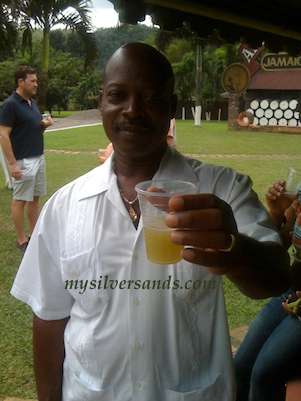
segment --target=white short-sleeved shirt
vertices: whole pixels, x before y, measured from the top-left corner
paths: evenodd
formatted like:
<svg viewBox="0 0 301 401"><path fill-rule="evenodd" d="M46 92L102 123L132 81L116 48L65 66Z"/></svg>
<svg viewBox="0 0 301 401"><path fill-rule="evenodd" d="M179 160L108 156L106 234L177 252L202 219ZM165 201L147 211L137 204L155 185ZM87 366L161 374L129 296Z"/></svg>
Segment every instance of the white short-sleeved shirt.
<svg viewBox="0 0 301 401"><path fill-rule="evenodd" d="M141 222L136 230L121 199L112 165L112 156L107 162L61 189L47 202L41 214L11 291L16 298L30 305L36 315L45 320L55 320L70 316L65 332L66 355L64 364L63 401L91 400L104 401L233 401L235 397L233 368L221 277L211 275L205 267L182 261L173 265L157 265L147 261ZM184 157L169 147L154 178L161 179L167 178L187 180L198 184L198 193L212 193L229 203L233 210L239 232L259 240L280 242L277 232L273 229L268 214L251 188L251 181L247 176L238 174L232 169L201 163ZM74 288L69 288L72 279Z"/></svg>

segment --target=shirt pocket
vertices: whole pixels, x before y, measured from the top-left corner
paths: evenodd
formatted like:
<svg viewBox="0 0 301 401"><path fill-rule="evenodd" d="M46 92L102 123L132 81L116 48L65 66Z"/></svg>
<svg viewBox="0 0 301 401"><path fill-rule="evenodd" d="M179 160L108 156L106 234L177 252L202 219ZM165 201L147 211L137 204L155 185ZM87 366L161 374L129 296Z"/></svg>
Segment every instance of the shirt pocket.
<svg viewBox="0 0 301 401"><path fill-rule="evenodd" d="M228 400L228 398L225 389L225 385L223 377L219 375L215 378L214 382L205 388L187 392L178 392L169 390L165 390L165 396L166 401L219 401Z"/></svg>
<svg viewBox="0 0 301 401"><path fill-rule="evenodd" d="M101 389L97 386L91 386L86 384L82 382L75 372L70 368L71 373L69 390L66 401L113 401L115 400L113 387L110 387L105 389Z"/></svg>
<svg viewBox="0 0 301 401"><path fill-rule="evenodd" d="M184 301L191 304L197 303L200 299L208 296L212 290L214 291L218 286L219 281L219 277L211 274L205 267L198 265L192 264L183 260L174 266L176 266L174 277L174 282L176 281L178 285L173 288L173 292L177 299Z"/></svg>
<svg viewBox="0 0 301 401"><path fill-rule="evenodd" d="M74 309L73 312L78 314L84 318L89 318L103 312L109 299L107 290L98 285L102 275L102 268L97 248L94 247L86 251L68 258L61 258L61 270L62 276L65 286L65 290L70 292L75 301Z"/></svg>

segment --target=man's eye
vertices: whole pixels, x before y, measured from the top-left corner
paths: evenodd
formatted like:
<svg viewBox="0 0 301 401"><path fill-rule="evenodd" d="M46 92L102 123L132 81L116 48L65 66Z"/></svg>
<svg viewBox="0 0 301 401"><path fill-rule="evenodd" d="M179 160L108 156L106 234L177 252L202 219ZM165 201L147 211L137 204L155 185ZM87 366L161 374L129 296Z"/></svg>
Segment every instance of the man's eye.
<svg viewBox="0 0 301 401"><path fill-rule="evenodd" d="M114 100L112 101L117 101L122 99L122 94L119 92L110 92L108 95L109 99Z"/></svg>
<svg viewBox="0 0 301 401"><path fill-rule="evenodd" d="M161 97L159 94L155 94L154 93L146 95L146 99L150 101L158 101L162 98Z"/></svg>

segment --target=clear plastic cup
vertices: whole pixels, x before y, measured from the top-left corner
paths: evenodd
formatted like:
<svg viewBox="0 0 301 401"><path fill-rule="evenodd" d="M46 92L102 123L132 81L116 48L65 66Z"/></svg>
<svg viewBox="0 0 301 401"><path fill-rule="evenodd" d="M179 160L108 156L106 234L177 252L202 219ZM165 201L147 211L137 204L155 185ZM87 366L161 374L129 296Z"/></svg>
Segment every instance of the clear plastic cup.
<svg viewBox="0 0 301 401"><path fill-rule="evenodd" d="M169 228L165 223L165 217L170 211L168 204L170 198L177 195L193 194L196 193L196 185L192 183L184 181L153 181L151 180L138 183L135 188L138 194L143 226L147 257L152 262L158 264L170 264L179 262L182 258L181 253L185 246L174 244L171 240L171 233L174 229Z"/></svg>

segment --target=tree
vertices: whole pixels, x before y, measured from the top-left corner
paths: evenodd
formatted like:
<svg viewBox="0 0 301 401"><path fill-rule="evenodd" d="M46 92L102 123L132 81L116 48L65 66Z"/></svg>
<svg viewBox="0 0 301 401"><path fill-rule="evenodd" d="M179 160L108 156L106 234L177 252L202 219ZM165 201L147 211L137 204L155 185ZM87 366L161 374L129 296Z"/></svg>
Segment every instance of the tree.
<svg viewBox="0 0 301 401"><path fill-rule="evenodd" d="M84 74L84 69L81 60L78 58L70 57L70 54L59 51L55 52L52 50L51 58L49 70L49 80L47 90L47 98L46 103L47 109L51 112L54 106L57 106L58 110L67 110L71 91L73 87L77 85L80 77Z"/></svg>
<svg viewBox="0 0 301 401"><path fill-rule="evenodd" d="M229 45L224 45L220 46L209 44L205 46L203 54L203 79L202 98L204 102L203 107L206 107L207 101L219 100L220 95L223 90L221 82L221 77L223 72L227 66L236 61L240 60L238 53L237 46Z"/></svg>
<svg viewBox="0 0 301 401"><path fill-rule="evenodd" d="M195 52L188 52L190 53L185 53L180 62L173 64L174 73L175 77L175 90L179 97L179 99L191 101L194 97L196 84L196 59Z"/></svg>
<svg viewBox="0 0 301 401"><path fill-rule="evenodd" d="M18 34L16 20L12 15L18 16L15 9L15 5L20 6L20 2L10 2L10 3L6 1L0 0L0 55L3 56L7 55L11 55L14 48L17 42L18 38Z"/></svg>
<svg viewBox="0 0 301 401"><path fill-rule="evenodd" d="M196 54L192 42L186 39L176 38L172 38L168 44L164 53L172 65L174 71L175 79L175 91L177 94L179 99L184 100L192 100L194 96L195 92L195 88L196 60Z"/></svg>
<svg viewBox="0 0 301 401"><path fill-rule="evenodd" d="M40 110L43 111L46 109L46 94L49 65L50 43L50 29L61 23L72 30L76 31L81 40L86 56L84 68L86 69L89 63L92 63L96 57L97 53L96 41L92 29L91 19L89 15L92 0L23 0L19 9L21 20L21 28L23 32L23 38L22 40L24 47L28 46L31 50L32 44L32 32L34 28L39 28L43 30L43 39L42 62L41 71L39 75L39 81L38 102Z"/></svg>

